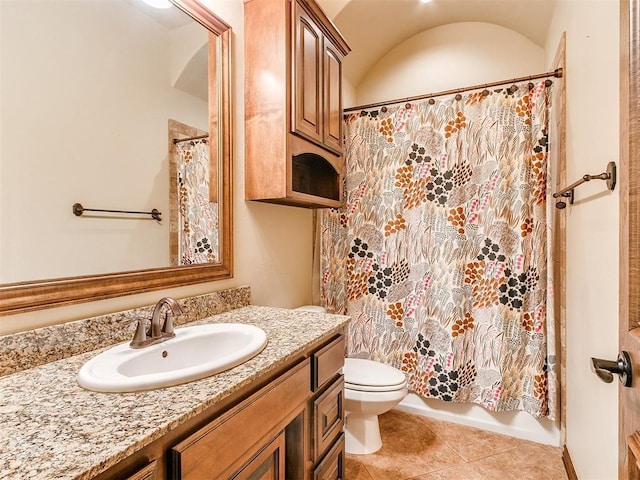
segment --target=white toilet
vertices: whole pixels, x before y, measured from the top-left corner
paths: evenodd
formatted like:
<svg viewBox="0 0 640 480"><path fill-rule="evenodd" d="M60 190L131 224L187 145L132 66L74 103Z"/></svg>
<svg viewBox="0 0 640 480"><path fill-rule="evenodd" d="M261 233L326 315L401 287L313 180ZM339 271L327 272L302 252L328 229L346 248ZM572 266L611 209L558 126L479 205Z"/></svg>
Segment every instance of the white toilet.
<svg viewBox="0 0 640 480"><path fill-rule="evenodd" d="M379 428L378 415L386 412L393 408L407 395L406 378L401 371L391 366L378 362L364 359L346 358L343 370L345 386L345 449L348 454L368 454L373 453L380 449L382 445ZM316 306L304 306L296 309L321 313L327 312L324 308Z"/></svg>
<svg viewBox="0 0 640 480"><path fill-rule="evenodd" d="M345 409L346 413L345 432L345 448L347 453L356 454L367 454L374 453L382 447L378 420L378 416L392 409L407 395L406 378L401 371L391 366L378 362L364 359L346 358L343 370L345 385Z"/></svg>

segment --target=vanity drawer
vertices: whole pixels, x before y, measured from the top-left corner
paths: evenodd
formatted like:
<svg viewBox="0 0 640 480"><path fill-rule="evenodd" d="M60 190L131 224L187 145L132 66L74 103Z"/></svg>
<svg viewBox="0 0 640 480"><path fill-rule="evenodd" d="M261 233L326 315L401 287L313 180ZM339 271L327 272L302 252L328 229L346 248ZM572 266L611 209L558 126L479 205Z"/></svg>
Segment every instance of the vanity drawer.
<svg viewBox="0 0 640 480"><path fill-rule="evenodd" d="M342 431L344 424L344 384L342 374L331 386L313 401L313 408L312 412L313 416L313 454L316 461L320 459L333 443Z"/></svg>
<svg viewBox="0 0 640 480"><path fill-rule="evenodd" d="M316 391L327 382L334 377L344 364L345 350L345 345L344 334L340 336L313 354L312 359L312 391Z"/></svg>
<svg viewBox="0 0 640 480"><path fill-rule="evenodd" d="M344 439L344 432L320 464L315 468L313 479L316 480L344 480L344 466L345 452L344 448L345 444Z"/></svg>
<svg viewBox="0 0 640 480"><path fill-rule="evenodd" d="M169 452L171 480L200 480L204 478L226 478L243 463L247 461L247 452L255 451L271 434L275 436L285 427L291 416L310 396L309 386L310 364L306 360L225 414L175 446Z"/></svg>
<svg viewBox="0 0 640 480"><path fill-rule="evenodd" d="M156 461L154 460L145 467L130 475L122 480L154 480L156 477Z"/></svg>

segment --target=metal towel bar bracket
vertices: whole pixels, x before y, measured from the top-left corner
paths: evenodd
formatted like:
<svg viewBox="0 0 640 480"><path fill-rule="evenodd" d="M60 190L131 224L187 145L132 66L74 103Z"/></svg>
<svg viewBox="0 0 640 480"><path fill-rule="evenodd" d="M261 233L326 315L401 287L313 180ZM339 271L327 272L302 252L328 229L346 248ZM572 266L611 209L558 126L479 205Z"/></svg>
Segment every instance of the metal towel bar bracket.
<svg viewBox="0 0 640 480"><path fill-rule="evenodd" d="M612 192L615 188L617 179L615 162L609 162L606 171L600 174L594 175L586 174L579 180L565 188L553 194L554 199L560 197L569 199L569 204L574 204L574 189L580 185L591 180L597 179L606 181L607 188ZM556 204L556 208L560 209L564 209L567 205L565 201L560 200Z"/></svg>
<svg viewBox="0 0 640 480"><path fill-rule="evenodd" d="M150 215L154 220L161 221L161 212L154 208L151 212L135 211L112 210L108 209L92 209L83 207L83 205L79 203L75 203L73 206L73 212L75 216L80 216L86 211L96 212L113 213L131 214Z"/></svg>

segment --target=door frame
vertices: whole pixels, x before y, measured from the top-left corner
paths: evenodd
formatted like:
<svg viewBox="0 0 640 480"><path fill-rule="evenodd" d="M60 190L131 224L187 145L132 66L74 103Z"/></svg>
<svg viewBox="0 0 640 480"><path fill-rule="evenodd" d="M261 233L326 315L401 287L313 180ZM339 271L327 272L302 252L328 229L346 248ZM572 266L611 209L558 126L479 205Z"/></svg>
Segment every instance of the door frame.
<svg viewBox="0 0 640 480"><path fill-rule="evenodd" d="M619 349L631 352L633 364L637 371L640 364L640 327L638 321L640 317L640 219L637 214L640 210L640 0L621 0L620 5L620 135L619 182L620 186L619 293L620 297L619 320ZM640 387L637 375L634 375L634 384L631 389L619 385L619 407L618 476L620 480L640 480L640 469L638 462L640 457L640 414Z"/></svg>

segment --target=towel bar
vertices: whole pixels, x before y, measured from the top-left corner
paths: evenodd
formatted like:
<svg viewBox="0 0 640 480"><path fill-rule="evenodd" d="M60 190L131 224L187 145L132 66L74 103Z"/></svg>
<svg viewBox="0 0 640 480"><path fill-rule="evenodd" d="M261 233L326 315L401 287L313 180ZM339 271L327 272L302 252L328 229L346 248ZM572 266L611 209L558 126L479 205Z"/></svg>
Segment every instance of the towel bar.
<svg viewBox="0 0 640 480"><path fill-rule="evenodd" d="M154 220L161 221L161 212L154 208L151 212L135 211L112 210L108 209L92 209L83 207L83 205L79 203L74 203L73 208L73 212L75 216L80 216L86 211L98 212L113 213L133 214L150 215Z"/></svg>
<svg viewBox="0 0 640 480"><path fill-rule="evenodd" d="M606 171L600 174L594 175L586 174L579 180L565 188L553 194L554 199L561 197L569 199L569 204L573 204L574 200L574 189L578 186L588 181L596 179L605 180L607 187L610 191L614 190L616 183L616 166L615 162L609 162ZM563 209L566 207L566 202L561 200L556 203L556 208Z"/></svg>

